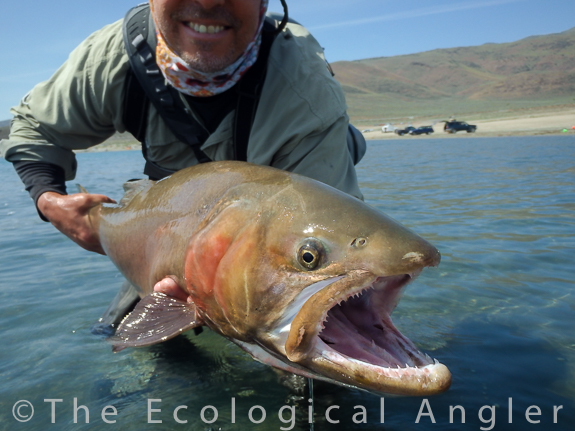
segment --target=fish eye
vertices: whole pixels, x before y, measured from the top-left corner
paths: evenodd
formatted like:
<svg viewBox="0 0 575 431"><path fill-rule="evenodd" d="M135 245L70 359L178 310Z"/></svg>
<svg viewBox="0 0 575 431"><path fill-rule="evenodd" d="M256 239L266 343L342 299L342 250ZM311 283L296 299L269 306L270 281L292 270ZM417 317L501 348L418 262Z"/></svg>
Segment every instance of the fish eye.
<svg viewBox="0 0 575 431"><path fill-rule="evenodd" d="M314 239L307 239L304 243L298 250L298 262L305 268L309 270L313 270L317 268L320 264L324 253L323 247L320 242Z"/></svg>

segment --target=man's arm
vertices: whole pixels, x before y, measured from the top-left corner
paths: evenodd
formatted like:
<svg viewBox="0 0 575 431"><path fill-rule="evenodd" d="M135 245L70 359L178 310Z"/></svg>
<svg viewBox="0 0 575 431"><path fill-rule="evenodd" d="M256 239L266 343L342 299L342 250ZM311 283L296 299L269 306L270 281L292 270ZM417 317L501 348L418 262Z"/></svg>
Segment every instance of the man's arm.
<svg viewBox="0 0 575 431"><path fill-rule="evenodd" d="M36 205L39 197L44 193L49 191L64 195L66 194L65 177L64 170L59 166L50 163L40 162L14 161L13 165L17 173L24 184L32 199ZM47 219L39 211L39 215L45 222Z"/></svg>
<svg viewBox="0 0 575 431"><path fill-rule="evenodd" d="M117 22L96 32L89 37L72 52L69 58L49 80L39 83L23 98L19 105L10 109L13 116L9 138L0 142L0 152L9 162L40 162L52 164L63 169L66 180L71 180L75 177L77 165L73 150L85 149L101 143L117 131L124 132L122 116L124 82L129 65L122 38L121 22Z"/></svg>
<svg viewBox="0 0 575 431"><path fill-rule="evenodd" d="M116 131L123 131L122 114L123 87L128 64L121 33L121 21L106 27L92 35L76 48L64 65L48 80L39 84L11 111L14 115L9 138L0 142L0 153L13 164L33 200L42 219L50 222L59 230L85 249L103 254L97 234L91 225L88 213L90 209L102 203L115 202L104 195L80 194L66 195L65 181L75 178L77 164L73 150L87 148L102 142Z"/></svg>
<svg viewBox="0 0 575 431"><path fill-rule="evenodd" d="M115 203L115 201L103 195L81 193L67 196L65 183L64 172L61 167L49 163L39 162L21 162L14 162L15 168L36 205L39 215L44 221L49 221L59 230L79 245L87 250L105 254L101 247L97 233L92 225L88 216L89 210L100 203Z"/></svg>

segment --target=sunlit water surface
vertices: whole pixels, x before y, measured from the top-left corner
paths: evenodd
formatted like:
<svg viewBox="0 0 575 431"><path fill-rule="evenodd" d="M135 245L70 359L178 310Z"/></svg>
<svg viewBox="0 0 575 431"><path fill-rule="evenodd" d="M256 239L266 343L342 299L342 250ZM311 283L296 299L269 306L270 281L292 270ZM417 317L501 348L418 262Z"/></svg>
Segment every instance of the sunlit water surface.
<svg viewBox="0 0 575 431"><path fill-rule="evenodd" d="M386 397L382 405L380 398L365 392L316 383L314 390L315 429L400 430L521 430L525 429L568 430L575 425L575 137L552 137L393 140L369 142L369 151L357 169L365 200L430 240L443 253L440 267L426 270L407 290L394 315L395 324L421 348L447 365L454 376L450 391L427 399ZM230 342L210 332L180 337L167 344L113 354L108 344L89 330L113 297L122 279L107 258L83 251L38 218L32 204L9 163L0 163L0 430L149 430L251 430L308 429L308 396L300 397L281 383L273 370L252 360ZM78 154L80 167L77 181L90 191L120 199L122 181L141 176L142 161L139 152ZM115 424L104 423L102 409L112 405L118 414L104 417ZM324 413L331 405L330 419L340 424L328 424ZM283 405L295 407L295 421L287 408L278 414ZM74 409L75 402L87 409Z"/></svg>

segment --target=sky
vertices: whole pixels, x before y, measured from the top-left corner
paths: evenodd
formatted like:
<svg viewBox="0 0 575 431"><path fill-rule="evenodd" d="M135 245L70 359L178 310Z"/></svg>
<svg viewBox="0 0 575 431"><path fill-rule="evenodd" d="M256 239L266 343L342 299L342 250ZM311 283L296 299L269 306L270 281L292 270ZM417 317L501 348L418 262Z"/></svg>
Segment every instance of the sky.
<svg viewBox="0 0 575 431"><path fill-rule="evenodd" d="M441 48L512 42L530 36L563 32L575 26L575 0L287 0L290 16L308 28L325 49L326 56L329 62L411 54ZM27 0L0 0L0 40L4 41L0 54L0 120L10 119L9 111L35 84L49 78L66 59L71 51L86 37L103 26L122 18L127 10L140 2L132 0L59 0L49 1ZM279 0L270 0L269 10L280 12L282 8Z"/></svg>

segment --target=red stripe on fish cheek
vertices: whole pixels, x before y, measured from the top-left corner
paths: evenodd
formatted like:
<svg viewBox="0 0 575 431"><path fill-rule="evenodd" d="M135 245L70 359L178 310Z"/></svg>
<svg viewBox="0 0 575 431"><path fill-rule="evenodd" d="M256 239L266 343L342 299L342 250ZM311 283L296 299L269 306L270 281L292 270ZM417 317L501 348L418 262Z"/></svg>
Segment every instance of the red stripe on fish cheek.
<svg viewBox="0 0 575 431"><path fill-rule="evenodd" d="M253 236L251 230L248 229L236 238L220 261L220 266L214 284L214 295L223 312L228 320L233 319L239 327L243 326L238 323L248 321L249 303L251 298L247 298L246 285L247 280L246 275L252 267L252 263L253 251L258 249L257 242Z"/></svg>
<svg viewBox="0 0 575 431"><path fill-rule="evenodd" d="M203 304L213 298L218 267L223 257L229 248L233 238L227 235L213 235L196 242L188 249L186 260L185 271L186 283L191 294L195 302L197 301Z"/></svg>

